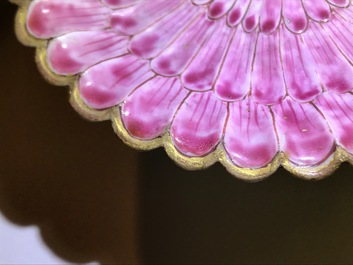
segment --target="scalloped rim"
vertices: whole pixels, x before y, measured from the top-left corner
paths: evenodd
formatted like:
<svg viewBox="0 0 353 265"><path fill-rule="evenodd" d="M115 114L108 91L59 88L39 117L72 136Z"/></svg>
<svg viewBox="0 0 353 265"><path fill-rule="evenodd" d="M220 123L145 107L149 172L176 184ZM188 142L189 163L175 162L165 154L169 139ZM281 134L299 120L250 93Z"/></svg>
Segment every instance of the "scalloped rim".
<svg viewBox="0 0 353 265"><path fill-rule="evenodd" d="M84 118L90 121L100 121L111 120L114 131L124 143L136 149L143 150L151 150L159 147L163 147L170 158L183 168L190 170L198 170L207 168L216 162L220 162L231 174L240 179L251 182L260 181L272 174L281 166L294 175L300 178L308 180L317 180L322 179L333 173L343 162L348 162L353 165L353 156L342 148L336 145L336 150L321 165L313 167L299 167L292 164L283 152L278 152L272 161L266 167L255 169L245 168L239 167L232 163L228 157L221 141L217 148L211 153L203 157L189 157L182 154L178 151L174 145L168 129L167 128L162 136L152 140L140 140L132 137L124 127L120 114L120 106L115 106L105 110L96 110L89 107L85 104L79 94L78 87L78 81L79 75L73 76L61 76L54 73L50 70L46 60L46 49L48 40L40 40L30 35L26 28L27 11L31 0L8 0L17 5L19 9L16 15L15 24L15 29L17 37L23 45L36 48L36 60L39 70L47 81L53 85L62 86L69 86L70 98L69 100L74 109Z"/></svg>

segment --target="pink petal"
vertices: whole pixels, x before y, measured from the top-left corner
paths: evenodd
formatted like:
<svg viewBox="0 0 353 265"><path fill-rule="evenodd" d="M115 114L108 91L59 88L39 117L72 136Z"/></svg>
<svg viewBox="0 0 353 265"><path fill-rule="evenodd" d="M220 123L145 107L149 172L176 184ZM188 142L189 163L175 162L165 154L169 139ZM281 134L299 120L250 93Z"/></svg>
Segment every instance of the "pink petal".
<svg viewBox="0 0 353 265"><path fill-rule="evenodd" d="M28 11L27 22L27 27L30 33L37 38L49 38L58 36L62 34L82 30L91 30L102 29L108 27L108 18L111 12L109 8L103 6L99 1L83 0L78 1L66 0L53 0L49 1L45 0L38 0L36 1L32 1Z"/></svg>
<svg viewBox="0 0 353 265"><path fill-rule="evenodd" d="M226 104L218 100L214 95L212 91L200 93L194 92L185 100L176 114L170 130L173 141L178 150L184 154L190 156L203 156L214 150L221 138L224 124L227 112Z"/></svg>
<svg viewBox="0 0 353 265"><path fill-rule="evenodd" d="M221 66L222 60L226 50L229 45L232 36L232 32L230 28L222 21L223 25L219 27L217 33L212 35L202 47L194 59L184 72L181 77L182 82L185 87L191 90L200 91L205 91L211 89L217 76L217 74Z"/></svg>
<svg viewBox="0 0 353 265"><path fill-rule="evenodd" d="M296 33L301 33L305 31L308 25L308 19L301 2L300 0L283 0L283 9L282 14L283 16L283 20L286 26L291 32Z"/></svg>
<svg viewBox="0 0 353 265"><path fill-rule="evenodd" d="M324 30L328 33L332 40L338 47L342 51L344 52L345 57L349 60L352 65L353 61L353 47L352 43L353 35L352 23L353 17L352 13L350 17L348 12L339 12L339 14L344 16L347 15L347 18L343 18L339 16L334 15L332 20L330 22L323 25Z"/></svg>
<svg viewBox="0 0 353 265"><path fill-rule="evenodd" d="M181 0L166 1L164 0L155 0L151 1L143 1L136 5L129 8L119 9L113 12L110 23L112 28L117 31L123 34L128 35L134 35L143 30L147 28L159 19L166 15L170 12L178 7L183 1Z"/></svg>
<svg viewBox="0 0 353 265"><path fill-rule="evenodd" d="M236 0L235 4L234 5L229 12L227 18L227 23L232 27L234 27L240 23L246 13L247 10L250 3L250 1L248 0Z"/></svg>
<svg viewBox="0 0 353 265"><path fill-rule="evenodd" d="M243 26L244 30L248 32L252 32L258 26L259 20L259 15L261 10L262 4L262 0L252 0L247 12L243 20Z"/></svg>
<svg viewBox="0 0 353 265"><path fill-rule="evenodd" d="M269 108L258 104L249 99L244 99L246 100L230 104L229 108L230 112L224 138L224 146L232 161L239 166L249 168L259 168L265 166L272 161L278 150L278 145L274 129L273 120Z"/></svg>
<svg viewBox="0 0 353 265"><path fill-rule="evenodd" d="M208 16L212 19L216 19L220 18L226 14L232 6L234 4L234 0L214 0L209 7L208 14Z"/></svg>
<svg viewBox="0 0 353 265"><path fill-rule="evenodd" d="M196 5L204 5L213 1L214 0L190 0Z"/></svg>
<svg viewBox="0 0 353 265"><path fill-rule="evenodd" d="M102 2L111 8L122 8L131 6L136 4L144 0L101 0Z"/></svg>
<svg viewBox="0 0 353 265"><path fill-rule="evenodd" d="M137 35L132 38L130 45L130 51L135 55L144 58L152 58L156 56L164 50L184 29L186 27L201 14L202 9L198 8L187 2L184 4L159 21L154 24L146 30Z"/></svg>
<svg viewBox="0 0 353 265"><path fill-rule="evenodd" d="M161 75L168 76L174 76L180 74L196 54L201 47L203 43L209 36L213 31L217 23L213 23L204 17L206 16L201 16L199 19L180 35L176 41L167 48L157 57L151 61L151 68L157 73Z"/></svg>
<svg viewBox="0 0 353 265"><path fill-rule="evenodd" d="M353 13L353 5L349 5L351 6L348 8L344 8L338 9L340 8L335 9L335 10L343 19L344 20L348 23L352 23ZM336 18L338 17L336 16L335 16Z"/></svg>
<svg viewBox="0 0 353 265"><path fill-rule="evenodd" d="M313 100L316 96L320 94L322 90L321 85L314 67L315 63L306 46L302 42L299 35L296 35L289 32L282 26L281 35L281 53L282 57L283 71L289 95L295 100L301 102L307 102Z"/></svg>
<svg viewBox="0 0 353 265"><path fill-rule="evenodd" d="M304 35L303 36L305 42L315 61L315 66L325 89L329 91L332 91L340 93L344 93L349 91L353 88L352 84L353 68L337 48L332 41L317 23L312 23Z"/></svg>
<svg viewBox="0 0 353 265"><path fill-rule="evenodd" d="M127 98L122 108L122 118L125 126L129 133L134 137L142 139L152 139L157 137L163 133L166 127L170 124L174 114L178 107L187 95L187 90L183 89L178 78L174 78L156 77L142 85Z"/></svg>
<svg viewBox="0 0 353 265"><path fill-rule="evenodd" d="M239 100L245 97L245 95L249 93L250 89L251 74L251 70L255 49L257 34L254 32L249 34L243 31L242 27L238 27L223 64L218 78L215 84L215 93L221 100L228 101L232 101Z"/></svg>
<svg viewBox="0 0 353 265"><path fill-rule="evenodd" d="M350 153L353 153L353 97L351 93L343 94L339 95L334 93L323 93L315 102L315 103L323 113L336 139L337 144L341 146L345 149Z"/></svg>
<svg viewBox="0 0 353 265"><path fill-rule="evenodd" d="M282 0L263 0L263 4L261 12L260 23L260 30L265 33L270 33L274 31L278 26L281 18L282 6Z"/></svg>
<svg viewBox="0 0 353 265"><path fill-rule="evenodd" d="M350 3L350 0L326 0L333 5L337 6L338 7L348 7Z"/></svg>
<svg viewBox="0 0 353 265"><path fill-rule="evenodd" d="M120 36L111 31L86 31L84 32L75 32L64 35L55 39L49 43L47 54L49 64L54 72L61 75L72 75L80 73L89 67L99 62L128 53L127 46L128 40L126 37Z"/></svg>
<svg viewBox="0 0 353 265"><path fill-rule="evenodd" d="M280 103L285 95L285 88L280 58L279 47L278 32L275 32L269 35L259 34L252 75L252 96L255 101L259 103L268 105Z"/></svg>
<svg viewBox="0 0 353 265"><path fill-rule="evenodd" d="M82 74L79 83L79 91L85 103L89 106L96 109L102 109L111 107L123 101L128 94L135 88L152 77L153 73L149 69L148 62L140 60L138 58L131 56L125 56L118 58L109 60L94 66Z"/></svg>
<svg viewBox="0 0 353 265"><path fill-rule="evenodd" d="M324 162L334 151L334 139L324 119L311 103L301 104L290 100L286 100L281 103L272 107L275 115L275 121L281 149L292 163L301 166L315 166Z"/></svg>
<svg viewBox="0 0 353 265"><path fill-rule="evenodd" d="M303 3L305 9L308 16L312 19L319 22L325 22L329 20L331 16L331 12L329 4L324 0L320 0L310 1L305 0Z"/></svg>

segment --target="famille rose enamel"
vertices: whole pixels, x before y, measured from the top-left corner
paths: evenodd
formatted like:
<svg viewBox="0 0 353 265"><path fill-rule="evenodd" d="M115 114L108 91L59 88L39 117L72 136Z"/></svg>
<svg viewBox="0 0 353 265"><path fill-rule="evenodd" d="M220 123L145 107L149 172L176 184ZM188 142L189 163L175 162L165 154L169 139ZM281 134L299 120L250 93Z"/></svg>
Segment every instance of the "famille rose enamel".
<svg viewBox="0 0 353 265"><path fill-rule="evenodd" d="M189 169L201 169L219 161L235 176L248 180L259 180L273 173L281 165L294 174L309 179L317 179L328 175L344 161L353 162L353 10L350 0L31 0L11 0L21 6L17 18L17 33L21 41L37 48L37 60L42 71L49 80L60 85L70 85L71 103L84 116L93 120L110 119L116 132L127 144L140 149L149 149L164 146L168 154L180 165Z"/></svg>

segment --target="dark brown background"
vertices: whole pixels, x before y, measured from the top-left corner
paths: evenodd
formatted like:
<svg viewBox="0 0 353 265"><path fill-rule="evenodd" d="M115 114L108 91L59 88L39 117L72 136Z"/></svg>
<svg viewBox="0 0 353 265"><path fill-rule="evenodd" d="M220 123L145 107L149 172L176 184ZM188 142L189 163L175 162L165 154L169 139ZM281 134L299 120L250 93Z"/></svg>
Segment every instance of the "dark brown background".
<svg viewBox="0 0 353 265"><path fill-rule="evenodd" d="M253 185L233 178L218 164L205 171L193 172L184 171L177 166L160 150L143 153L127 148L115 137L109 122L93 123L81 119L68 103L67 89L63 87L54 87L46 83L37 71L34 61L34 50L18 44L13 32L13 20L16 8L5 0L0 0L0 140L0 209L11 221L24 225L34 224L39 225L46 244L61 257L74 262L97 260L107 263L134 263L138 260L148 263L175 264L207 263L256 264L353 264L353 167L345 163L333 176L318 182L310 182L297 179L282 169L267 180Z"/></svg>

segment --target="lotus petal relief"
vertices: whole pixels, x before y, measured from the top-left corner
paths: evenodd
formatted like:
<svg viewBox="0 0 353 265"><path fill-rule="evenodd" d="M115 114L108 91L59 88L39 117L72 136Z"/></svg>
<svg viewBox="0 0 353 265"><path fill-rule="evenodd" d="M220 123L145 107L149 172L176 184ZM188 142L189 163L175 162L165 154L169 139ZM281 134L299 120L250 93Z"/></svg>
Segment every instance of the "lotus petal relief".
<svg viewBox="0 0 353 265"><path fill-rule="evenodd" d="M271 174L281 165L298 176L314 180L328 175L343 161L353 162L353 8L349 0L122 0L12 0L20 5L17 23L17 31L20 39L27 44L37 47L40 67L52 82L71 85L71 103L83 115L94 120L111 119L116 132L127 143L142 150L164 146L167 152L176 162L189 169L205 168L218 160L235 176L248 180L258 180Z"/></svg>

